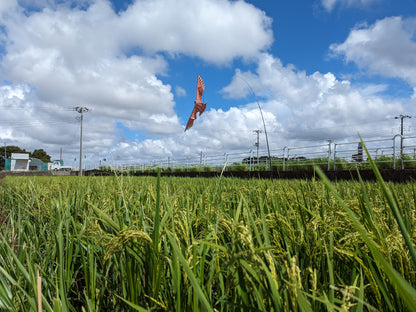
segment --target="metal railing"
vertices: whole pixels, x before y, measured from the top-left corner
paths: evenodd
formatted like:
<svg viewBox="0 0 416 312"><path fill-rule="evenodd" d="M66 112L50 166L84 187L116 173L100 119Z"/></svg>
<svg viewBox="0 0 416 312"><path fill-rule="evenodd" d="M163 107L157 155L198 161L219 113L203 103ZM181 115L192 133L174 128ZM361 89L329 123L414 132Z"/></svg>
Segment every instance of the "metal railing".
<svg viewBox="0 0 416 312"><path fill-rule="evenodd" d="M163 159L130 164L119 164L116 169L138 171L154 170L159 166L162 170L183 171L210 171L221 170L225 165L225 170L244 170L248 171L263 170L269 170L271 165L273 170L288 170L311 169L314 165L326 170L333 170L369 167L369 161L366 153L358 140L354 142L337 142L329 140L327 144L293 147L286 146L280 149L270 150L271 162L268 161L267 151L260 150L258 154L252 150L240 152L209 155L201 152L197 156L181 158L170 157ZM416 136L405 137L398 134L391 138L363 140L369 155L379 167L384 168L402 169L416 166Z"/></svg>

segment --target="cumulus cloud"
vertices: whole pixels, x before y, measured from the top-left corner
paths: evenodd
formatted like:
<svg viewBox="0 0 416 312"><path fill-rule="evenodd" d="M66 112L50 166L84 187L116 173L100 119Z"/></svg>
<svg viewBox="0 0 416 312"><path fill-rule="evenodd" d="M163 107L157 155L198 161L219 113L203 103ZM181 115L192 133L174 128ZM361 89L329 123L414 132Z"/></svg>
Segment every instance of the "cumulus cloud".
<svg viewBox="0 0 416 312"><path fill-rule="evenodd" d="M179 1L159 0L155 1L137 1L119 16L124 21L120 26L120 32L124 34L125 46L136 44L149 53L163 51L173 54L184 54L199 57L207 61L219 64L230 61L236 57L248 57L255 56L261 50L269 48L273 40L273 36L271 28L271 19L262 11L243 1L207 0L201 0L196 3L186 0ZM132 32L131 29L137 29L137 32ZM241 21L251 21L246 23Z"/></svg>
<svg viewBox="0 0 416 312"><path fill-rule="evenodd" d="M356 138L358 131L363 137L370 136L387 137L392 134L393 116L403 109L399 101L385 99L379 94L385 90L386 85L355 85L347 80L340 80L332 73L324 73L316 72L309 75L291 65L283 65L281 60L269 54L262 54L257 60L257 67L254 72L237 70L229 85L221 90L226 98L250 98L255 101L239 107L232 107L227 110L217 109L210 109L200 116L190 131L177 135L156 140L145 140L124 147L125 153L131 155L132 162L139 154L142 160L157 154L160 158L173 160L182 157L198 158L199 152L213 156L221 151L243 151L248 155L250 150L254 150L255 137L254 130L263 130L263 125L258 105L262 108L272 153L278 155L284 146L298 146L302 144L306 146L333 140L341 142L347 138ZM260 145L264 154L266 145L264 133L260 137Z"/></svg>
<svg viewBox="0 0 416 312"><path fill-rule="evenodd" d="M166 119L169 123L166 128L174 131L180 129L179 121L175 114L173 96L169 85L165 85L156 75L164 72L168 64L161 56L126 56L120 52L120 42L106 35L117 37L113 26L122 22L106 1L97 1L86 10L61 7L55 10L47 8L29 15L23 14L16 15L5 23L7 32L6 53L2 60L3 75L5 79L20 83L26 83L35 89L39 102L53 103L57 106L66 108L81 105L90 107L96 116L104 116L131 121L132 125L139 124L150 133L154 133L155 123L161 126Z"/></svg>
<svg viewBox="0 0 416 312"><path fill-rule="evenodd" d="M381 0L321 0L322 6L328 11L332 11L336 5L337 5L349 7L355 6L353 7L362 7L367 6L372 3L376 2Z"/></svg>
<svg viewBox="0 0 416 312"><path fill-rule="evenodd" d="M182 97L186 96L186 90L183 88L179 86L176 86L175 89L175 93L177 97Z"/></svg>
<svg viewBox="0 0 416 312"><path fill-rule="evenodd" d="M66 2L50 0L2 0L0 4L0 39L4 49L0 51L1 79L12 83L2 90L1 110L14 103L8 115L3 117L9 119L9 126L3 126L2 134L8 133L22 144L29 142L33 145L41 142L52 145L58 141L62 144L68 144L68 149L77 149L77 125L74 121L74 113L67 110L75 106L87 106L90 110L86 116L89 120L84 146L104 148L112 146L115 141L116 123L120 122L131 130L139 130L149 137L166 136L183 132L175 109L174 90L160 78L168 74L170 61L179 55L196 57L208 63L224 64L236 58L249 58L272 44L271 19L262 11L243 1L203 0L196 5L188 0L174 1L163 0L149 1L134 1L122 11L116 13L108 0L75 0ZM38 122L44 124L23 128L15 127L18 119L27 125ZM22 94L21 98L9 99L7 94ZM185 95L185 90L178 87L176 91L177 96ZM16 114L17 104L24 107L23 113ZM240 23L249 19L251 23Z"/></svg>
<svg viewBox="0 0 416 312"><path fill-rule="evenodd" d="M9 11L10 9L15 7L17 5L17 1L15 0L4 0L0 2L0 16L5 12Z"/></svg>
<svg viewBox="0 0 416 312"><path fill-rule="evenodd" d="M362 69L366 70L370 73L390 77L403 79L413 86L416 84L416 42L415 38L416 32L416 18L403 19L402 17L387 17L369 26L358 26L351 31L348 37L343 43L331 45L330 49L335 55L344 57L347 62L353 62Z"/></svg>
<svg viewBox="0 0 416 312"><path fill-rule="evenodd" d="M90 0L69 0L65 2L62 0L17 0L20 6L31 10L34 9L42 9L46 7L69 6L67 7L81 6L85 6L94 1Z"/></svg>
<svg viewBox="0 0 416 312"><path fill-rule="evenodd" d="M235 152L242 151L247 153L254 149L255 137L253 130L262 130L263 128L261 117L257 108L250 105L247 107L232 107L226 111L219 109L211 109L199 117L193 127L186 132L175 135L154 140L145 140L138 142L131 142L125 145L121 143L117 146L117 150L133 162L140 160L164 158L170 157L173 160L183 160L187 157L194 158L198 158L201 152L205 155L216 155L231 151ZM281 126L277 121L275 116L269 112L264 112L265 121L270 131L277 131ZM263 150L266 146L264 137L262 134L260 143ZM221 158L220 162L226 158Z"/></svg>
<svg viewBox="0 0 416 312"><path fill-rule="evenodd" d="M355 136L358 130L364 135L374 129L374 125L366 126L373 121L384 121L388 115L394 115L402 105L397 101L388 101L377 95L385 87L376 85L364 87L353 87L350 81L337 79L332 73L322 73L318 72L308 75L303 71L299 71L291 65L284 66L280 60L265 53L259 60L258 67L255 73L237 71L230 85L223 89L225 95L236 97L239 93L242 97L247 94L248 84L259 96L270 100L263 103L264 109L274 115L279 122L285 125L285 131L278 133L287 139L321 140L342 138L348 136ZM367 117L371 115L371 121Z"/></svg>
<svg viewBox="0 0 416 312"><path fill-rule="evenodd" d="M254 148L255 136L253 130L263 130L263 122L257 105L261 106L272 149L280 148L295 140L314 141L355 136L358 129L364 136L375 124L368 124L368 115L377 121L396 113L402 107L400 103L383 99L379 93L386 89L385 85L374 85L357 86L347 80L341 80L332 73L317 72L308 74L292 65L284 65L280 59L265 52L272 43L271 19L262 11L243 1L201 0L197 4L188 0L173 0L135 1L118 13L107 0L75 0L64 5L59 1L39 0L31 3L39 9L27 10L20 5L25 1L7 0L0 3L0 18L1 40L3 47L0 63L0 78L8 83L0 87L0 128L1 138L11 144L44 149L53 152L57 158L61 145L66 153L77 156L79 140L79 123L74 119L80 115L70 109L76 106L87 106L90 110L84 116L84 144L86 157L130 160L193 156L202 152L212 154L225 151L247 151ZM163 78L170 74L168 65L184 55L197 58L210 65L227 65L234 59L250 60L257 67L251 71L237 69L229 85L221 90L225 98L245 100L238 106L223 110L209 107L198 119L190 131L184 132L175 109L175 97L186 96L185 88L164 83ZM331 46L331 51L375 73L399 77L411 83L415 81L411 54L406 54L402 60L395 57L396 49L380 43L394 35L401 51L413 51L413 21L392 18L383 20L387 23L354 29L345 43ZM120 126L127 131L135 131L146 137L136 142L119 135ZM392 26L389 35L376 29ZM333 8L337 1L326 1L328 8ZM363 55L354 54L354 49L362 49ZM265 147L264 134L259 145ZM380 132L386 129L378 125Z"/></svg>
<svg viewBox="0 0 416 312"><path fill-rule="evenodd" d="M1 139L9 145L17 145L28 148L50 148L56 144L65 145L69 143L73 143L73 139L76 129L78 129L76 120L61 112L57 112L53 106L47 103L34 102L32 98L32 91L28 85L16 84L18 85L6 85L0 87L0 105L2 112L0 119L0 127ZM56 146L52 148L56 151Z"/></svg>

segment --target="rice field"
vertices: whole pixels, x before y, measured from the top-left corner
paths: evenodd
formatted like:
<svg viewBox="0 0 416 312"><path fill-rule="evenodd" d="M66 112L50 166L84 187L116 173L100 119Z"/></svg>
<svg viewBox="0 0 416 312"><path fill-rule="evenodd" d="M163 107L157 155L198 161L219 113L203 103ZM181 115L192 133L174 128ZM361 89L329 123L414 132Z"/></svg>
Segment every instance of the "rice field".
<svg viewBox="0 0 416 312"><path fill-rule="evenodd" d="M411 311L416 310L416 254L414 250L416 218L416 192L414 183L393 184L380 182L341 182L331 183L324 178L313 180L242 180L233 178L115 177L6 177L1 184L0 303L0 311Z"/></svg>

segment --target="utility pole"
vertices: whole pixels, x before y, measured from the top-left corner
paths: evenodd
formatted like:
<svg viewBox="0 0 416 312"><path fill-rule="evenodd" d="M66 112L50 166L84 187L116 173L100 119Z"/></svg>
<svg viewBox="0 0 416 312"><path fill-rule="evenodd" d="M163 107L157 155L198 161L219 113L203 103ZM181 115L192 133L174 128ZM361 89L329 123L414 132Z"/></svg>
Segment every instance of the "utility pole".
<svg viewBox="0 0 416 312"><path fill-rule="evenodd" d="M255 131L257 138L256 143L253 145L256 146L257 150L257 164L259 167L259 134L263 132L260 130L253 130L254 133Z"/></svg>
<svg viewBox="0 0 416 312"><path fill-rule="evenodd" d="M406 115L402 115L402 114L400 115L395 117L395 119L400 119L401 121L401 131L400 129L401 139L400 149L401 151L401 157L403 157L403 119L406 118L411 118L413 117Z"/></svg>
<svg viewBox="0 0 416 312"><path fill-rule="evenodd" d="M88 108L84 107L75 107L74 109L79 113L81 114L80 119L80 151L79 172L79 176L82 176L82 152L83 134L83 114L84 112L88 112Z"/></svg>

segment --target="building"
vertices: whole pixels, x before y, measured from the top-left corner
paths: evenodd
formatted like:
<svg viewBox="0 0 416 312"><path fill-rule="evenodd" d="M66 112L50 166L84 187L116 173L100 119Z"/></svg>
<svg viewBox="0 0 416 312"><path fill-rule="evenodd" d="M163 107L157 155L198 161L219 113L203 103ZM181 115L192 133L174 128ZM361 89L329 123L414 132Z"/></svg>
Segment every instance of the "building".
<svg viewBox="0 0 416 312"><path fill-rule="evenodd" d="M29 154L27 153L12 153L11 155L10 168L11 171L28 171L29 169Z"/></svg>
<svg viewBox="0 0 416 312"><path fill-rule="evenodd" d="M29 164L29 170L45 171L48 170L48 163L45 163L39 159L35 158L31 158Z"/></svg>

